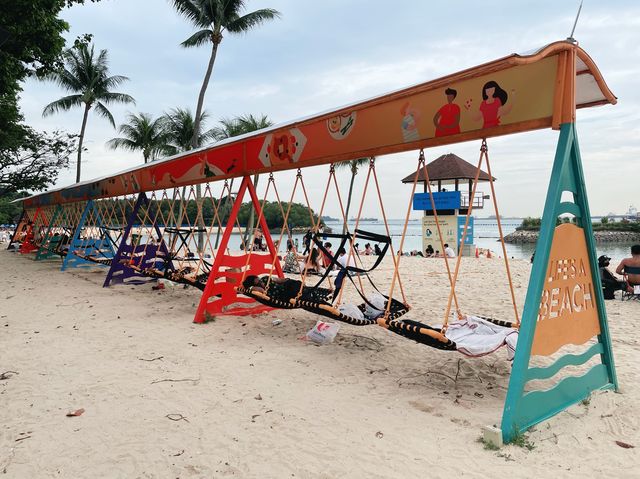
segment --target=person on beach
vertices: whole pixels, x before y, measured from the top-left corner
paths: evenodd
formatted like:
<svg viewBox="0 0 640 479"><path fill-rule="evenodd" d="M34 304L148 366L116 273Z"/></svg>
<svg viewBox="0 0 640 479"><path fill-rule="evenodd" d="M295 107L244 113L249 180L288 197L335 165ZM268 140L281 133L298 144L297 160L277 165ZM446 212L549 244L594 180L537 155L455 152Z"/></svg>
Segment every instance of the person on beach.
<svg viewBox="0 0 640 479"><path fill-rule="evenodd" d="M282 285L282 290L284 294L283 300L291 299L297 296L301 286L301 281L288 278L280 278L276 276L271 276L270 282L277 284ZM242 284L244 288L252 291L256 291L261 293L265 293L267 289L267 284L269 281L269 275L265 275L261 277L254 275L250 275L245 278Z"/></svg>
<svg viewBox="0 0 640 479"><path fill-rule="evenodd" d="M368 244L365 244L365 248L363 252L364 255L371 255L373 254L373 250L370 243L366 243Z"/></svg>
<svg viewBox="0 0 640 479"><path fill-rule="evenodd" d="M615 299L614 293L618 290L626 290L626 282L618 280L608 269L611 258L605 255L601 255L598 259L599 272L603 288L604 299L606 300Z"/></svg>
<svg viewBox="0 0 640 479"><path fill-rule="evenodd" d="M355 259L353 253L347 254L345 248L340 248L337 252L337 263L342 267L338 273L334 282L334 287L335 287L333 300L335 300L342 286L345 276L348 274L346 270L347 267L356 267Z"/></svg>
<svg viewBox="0 0 640 479"><path fill-rule="evenodd" d="M376 245L375 243L374 248L374 253L377 257L378 256L382 255L382 251L377 243Z"/></svg>
<svg viewBox="0 0 640 479"><path fill-rule="evenodd" d="M631 257L622 260L616 269L616 273L620 275L626 274L628 283L628 291L633 292L635 286L640 286L640 244L636 244L631 247Z"/></svg>
<svg viewBox="0 0 640 479"><path fill-rule="evenodd" d="M324 269L322 265L322 258L320 253L317 248L313 248L308 255L302 257L302 261L300 264L304 274L324 274Z"/></svg>
<svg viewBox="0 0 640 479"><path fill-rule="evenodd" d="M300 271L299 267L297 254L296 254L292 243L288 240L287 251L284 258L284 262L283 271L286 273L299 273Z"/></svg>
<svg viewBox="0 0 640 479"><path fill-rule="evenodd" d="M312 234L311 230L308 230L305 234L303 238L303 242L304 248L303 255L308 255L310 252L311 248Z"/></svg>
<svg viewBox="0 0 640 479"><path fill-rule="evenodd" d="M328 255L323 252L322 255L323 266L326 270L331 264L332 258L334 254L331 248L332 248L332 244L329 242L325 242L323 246L328 253Z"/></svg>
<svg viewBox="0 0 640 479"><path fill-rule="evenodd" d="M425 257L430 258L434 256L435 252L431 244L429 244L426 249L425 252Z"/></svg>
<svg viewBox="0 0 640 479"><path fill-rule="evenodd" d="M444 244L444 255L449 258L454 258L456 257L456 253L455 252L448 244Z"/></svg>

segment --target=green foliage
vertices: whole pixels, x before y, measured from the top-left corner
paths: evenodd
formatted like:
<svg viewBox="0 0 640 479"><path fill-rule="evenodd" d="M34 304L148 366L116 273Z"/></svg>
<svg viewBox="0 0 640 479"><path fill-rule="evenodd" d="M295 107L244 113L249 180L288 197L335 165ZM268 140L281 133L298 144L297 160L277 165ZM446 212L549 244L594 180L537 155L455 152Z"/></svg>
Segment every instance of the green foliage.
<svg viewBox="0 0 640 479"><path fill-rule="evenodd" d="M625 219L618 222L606 222L602 221L597 223L593 223L593 227L594 231L608 231L627 232L631 232L640 233L640 221L630 221Z"/></svg>
<svg viewBox="0 0 640 479"><path fill-rule="evenodd" d="M170 154L174 151L171 144L170 146L171 135L166 127L166 121L163 117L155 118L148 114L144 113L140 113L139 115L129 114L127 118L127 123L121 124L118 129L119 133L123 136L111 139L107 142L107 146L112 149L122 149L132 151L142 151L144 163L155 160L159 156Z"/></svg>
<svg viewBox="0 0 640 479"><path fill-rule="evenodd" d="M174 154L192 149L191 143L195 130L195 120L191 111L187 108L174 108L163 115L162 119L165 130L168 136L168 140L170 148L169 154ZM214 138L213 130L206 130L202 125L208 120L208 113L204 110L200 116L200 134L197 142L199 146L203 145Z"/></svg>
<svg viewBox="0 0 640 479"><path fill-rule="evenodd" d="M510 443L514 445L531 451L535 448L535 444L529 441L529 440L525 433L521 432L516 433Z"/></svg>
<svg viewBox="0 0 640 479"><path fill-rule="evenodd" d="M219 120L220 126L211 130L214 139L218 141L259 130L273 125L273 122L269 119L267 115L262 115L258 117L254 117L251 113L247 115L243 115L233 118L223 118Z"/></svg>
<svg viewBox="0 0 640 479"><path fill-rule="evenodd" d="M536 218L528 217L523 219L522 224L515 229L519 230L532 231L536 231L540 229L541 225L541 218Z"/></svg>
<svg viewBox="0 0 640 479"><path fill-rule="evenodd" d="M17 223L22 211L22 207L21 203L12 203L13 200L22 197L27 196L27 194L23 192L19 193L13 192L0 194L0 224L13 224Z"/></svg>
<svg viewBox="0 0 640 479"><path fill-rule="evenodd" d="M299 203L293 203L289 214L288 223L291 228L311 228L317 221L317 215L314 213L312 218L306 206ZM288 203L283 201L280 208L277 202L267 202L263 206L263 215L270 229L279 229L283 227L283 219L282 210L287 211ZM179 205L173 205L167 200L152 202L149 217L153 217L157 214L160 219L178 218L180 213ZM202 217L206 225L217 224L215 217L215 207L218 203L218 199L202 198ZM197 224L198 209L196 200L189 200L184 207L186 218L181 222L193 225ZM238 223L245 228L251 220L251 211L255 211L251 202L246 202L241 205L238 217ZM233 202L228 197L223 199L217 215L224 226L228 220ZM252 221L257 222L257 214Z"/></svg>
<svg viewBox="0 0 640 479"><path fill-rule="evenodd" d="M63 8L78 4L83 4L85 0L6 0L0 8L0 89L0 150L13 149L18 148L30 131L21 123L23 119L18 107L18 96L21 90L20 83L30 76L43 77L60 65L60 56L65 44L63 33L69 30L69 25L58 17ZM76 40L76 45L87 41L88 35L83 35Z"/></svg>
<svg viewBox="0 0 640 479"><path fill-rule="evenodd" d="M480 436L481 437L478 437L476 442L482 444L484 449L487 450L492 451L496 451L500 449L497 445L492 442L486 440L484 437Z"/></svg>
<svg viewBox="0 0 640 479"><path fill-rule="evenodd" d="M23 190L40 191L45 189L54 183L60 171L68 167L70 156L76 148L78 136L58 131L49 134L45 132L41 133L25 127L26 135L15 148L0 149L0 192L13 193Z"/></svg>

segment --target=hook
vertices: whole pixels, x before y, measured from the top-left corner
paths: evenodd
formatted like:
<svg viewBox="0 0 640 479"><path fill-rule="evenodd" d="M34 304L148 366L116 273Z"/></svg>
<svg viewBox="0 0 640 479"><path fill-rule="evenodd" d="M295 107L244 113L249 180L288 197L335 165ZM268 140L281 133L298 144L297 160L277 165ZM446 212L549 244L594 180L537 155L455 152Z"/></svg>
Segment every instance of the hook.
<svg viewBox="0 0 640 479"><path fill-rule="evenodd" d="M424 149L420 149L419 154L419 161L425 161Z"/></svg>
<svg viewBox="0 0 640 479"><path fill-rule="evenodd" d="M481 152L486 153L488 150L487 141L486 143L486 138L483 138L480 150Z"/></svg>

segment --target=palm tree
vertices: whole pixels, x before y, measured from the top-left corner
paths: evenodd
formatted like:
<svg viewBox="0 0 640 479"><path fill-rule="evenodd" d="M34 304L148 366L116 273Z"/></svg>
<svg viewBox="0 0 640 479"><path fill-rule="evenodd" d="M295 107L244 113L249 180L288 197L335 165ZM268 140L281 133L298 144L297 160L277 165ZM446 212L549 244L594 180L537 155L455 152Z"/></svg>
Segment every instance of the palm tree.
<svg viewBox="0 0 640 479"><path fill-rule="evenodd" d="M214 66L218 48L223 39L223 34L226 30L231 34L245 33L269 20L279 17L280 13L273 9L261 9L241 15L245 7L245 0L172 0L174 8L189 20L199 30L183 42L182 46L186 48L211 44L211 53L204 79L199 95L195 115L196 121L194 134L191 145L195 148L197 144L197 133L200 129L200 116L203 106L204 98Z"/></svg>
<svg viewBox="0 0 640 479"><path fill-rule="evenodd" d="M357 175L359 168L369 163L370 158L358 158L358 159L343 161L336 164L336 168L341 169L349 169L351 173L351 177L345 213L343 228L343 235L347 230L347 222L349 218L349 211L352 198L353 189L355 177Z"/></svg>
<svg viewBox="0 0 640 479"><path fill-rule="evenodd" d="M140 113L139 115L129 114L127 118L128 122L120 125L118 131L124 137L117 137L112 139L107 142L107 146L112 149L120 148L131 151L141 150L143 154L144 163L155 160L160 155L172 154L172 147L169 143L169 136L165 126L165 122L163 117L153 119L151 115L144 113Z"/></svg>
<svg viewBox="0 0 640 479"><path fill-rule="evenodd" d="M115 127L114 118L106 106L113 103L136 103L130 95L110 91L128 79L124 76L118 75L109 76L106 50L100 50L99 55L95 55L93 45L80 44L64 52L63 57L64 66L58 70L49 74L45 78L55 82L64 89L74 94L55 101L46 106L43 111L43 116L47 116L60 111L65 111L84 104L84 113L79 138L77 157L77 167L76 182L80 182L81 172L81 156L88 115L93 106L96 113L105 118Z"/></svg>
<svg viewBox="0 0 640 479"><path fill-rule="evenodd" d="M188 151L193 148L192 141L195 130L195 122L192 112L187 108L173 108L162 117L165 129L168 135L168 141L173 149L172 154ZM201 146L211 140L215 139L214 129L204 131L198 135L196 147ZM204 110L200 115L199 124L203 125L208 118L208 113Z"/></svg>
<svg viewBox="0 0 640 479"><path fill-rule="evenodd" d="M273 122L269 119L267 115L262 115L255 117L251 114L238 116L232 119L226 118L222 118L219 122L221 126L211 129L214 139L219 141L236 136L259 130L273 125ZM254 210L252 207L249 212L249 217L242 244L246 244L248 238L252 235L254 226ZM253 179L254 187L257 187L260 175L256 174Z"/></svg>
<svg viewBox="0 0 640 479"><path fill-rule="evenodd" d="M192 149L192 140L195 130L195 121L191 111L187 108L178 108L172 109L163 115L162 120L165 131L167 135L168 149L169 154L174 154L188 151ZM213 139L213 130L208 130L198 135L196 147L198 147ZM207 111L203 111L200 115L200 125L204 124L208 117ZM201 232L198 235L198 244L201 251L203 243L203 236ZM196 186L197 195L196 200L200 203L201 194L200 185ZM181 201L180 205L179 216L181 222L184 214L183 203ZM182 197L184 200L186 193L186 186L182 186Z"/></svg>

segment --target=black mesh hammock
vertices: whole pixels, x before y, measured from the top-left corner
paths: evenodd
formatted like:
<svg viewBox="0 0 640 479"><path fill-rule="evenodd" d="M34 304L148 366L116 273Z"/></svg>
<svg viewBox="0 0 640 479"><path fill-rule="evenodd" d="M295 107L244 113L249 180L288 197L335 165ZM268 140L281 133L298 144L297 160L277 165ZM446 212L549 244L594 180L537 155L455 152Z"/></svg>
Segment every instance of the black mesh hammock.
<svg viewBox="0 0 640 479"><path fill-rule="evenodd" d="M345 267L338 263L336 256L330 253L323 245L319 237L340 239L340 245L337 251L343 248L348 241L353 240L354 235L346 234L314 234L311 239L322 253L332 260L325 272L314 286L304 286L300 295L298 296L300 281L292 280L286 283L277 283L272 281L265 285L264 292L256 291L251 288L238 287L237 291L242 294L251 297L262 304L276 308L289 309L299 308L334 320L357 326L373 325L378 322L378 318L356 318L343 313L333 306L332 301L337 292L320 286L334 266L341 270L352 283L364 302L357 306L364 313L368 305L375 308L357 286L353 280L352 275L357 274L366 276L373 288L386 298L385 311L388 305L389 298L380 292L367 274L379 266L390 246L391 242L391 237L361 230L356 230L355 234L358 238L384 244L382 249L373 266L367 269L355 267ZM399 300L391 299L388 319L394 319L403 315L410 309Z"/></svg>
<svg viewBox="0 0 640 479"><path fill-rule="evenodd" d="M289 280L285 283L271 281L267 283L263 283L263 291L258 291L253 288L247 288L240 286L236 288L237 292L250 297L263 304L274 308L287 309L291 309L302 308L301 301L308 301L331 305L331 299L333 295L333 291L327 288L322 288L317 286L303 286L300 298L296 299L300 290L301 281L297 280Z"/></svg>

